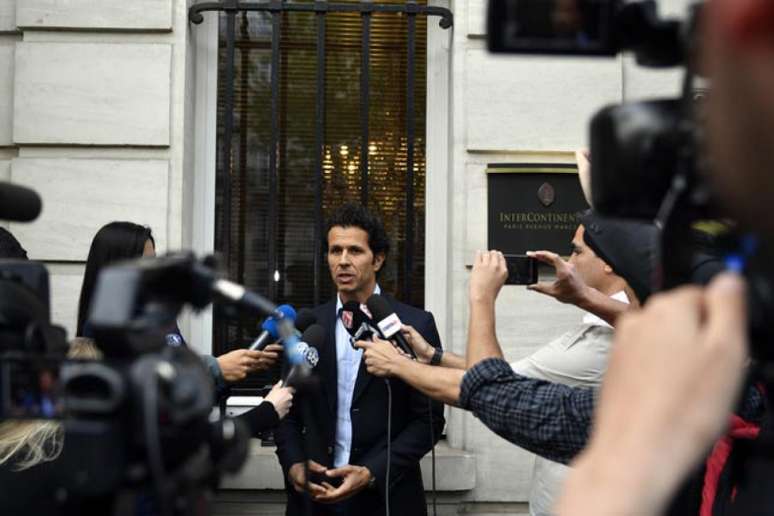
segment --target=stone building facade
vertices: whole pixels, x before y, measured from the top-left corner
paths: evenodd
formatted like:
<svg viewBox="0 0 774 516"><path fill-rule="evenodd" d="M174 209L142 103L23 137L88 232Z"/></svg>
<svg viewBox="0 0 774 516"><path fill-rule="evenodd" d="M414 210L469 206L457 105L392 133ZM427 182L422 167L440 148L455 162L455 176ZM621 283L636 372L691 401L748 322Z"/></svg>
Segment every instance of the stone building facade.
<svg viewBox="0 0 774 516"><path fill-rule="evenodd" d="M152 226L160 251L193 247L199 254L212 250L214 234L215 120L217 81L217 21L211 16L199 27L187 20L188 0L0 0L0 179L34 187L44 199L44 214L34 224L3 223L20 239L32 258L47 263L52 278L53 319L74 332L79 288L90 241L98 227L111 220L130 220ZM496 57L486 53L484 0L434 0L455 13L455 26L450 32L428 22L427 81L427 212L426 263L426 308L434 312L444 344L453 351L464 352L467 323L467 278L475 249L486 249L486 167L492 163L533 162L572 163L574 149L586 145L588 119L603 105L654 96L677 95L681 79L678 70L658 72L638 68L629 56L609 60L529 57ZM516 512L525 508L533 456L496 437L472 416L451 408L448 413L447 441L437 459L443 512L454 513L462 501L468 510ZM508 359L519 359L580 321L579 311L518 287L506 287L498 303L498 334ZM270 451L257 448L245 472L225 484L233 490L223 495L222 514L253 504L256 515L278 510L280 471ZM185 315L180 327L196 349L206 353L211 347L211 317ZM664 13L683 13L687 0L660 0Z"/></svg>

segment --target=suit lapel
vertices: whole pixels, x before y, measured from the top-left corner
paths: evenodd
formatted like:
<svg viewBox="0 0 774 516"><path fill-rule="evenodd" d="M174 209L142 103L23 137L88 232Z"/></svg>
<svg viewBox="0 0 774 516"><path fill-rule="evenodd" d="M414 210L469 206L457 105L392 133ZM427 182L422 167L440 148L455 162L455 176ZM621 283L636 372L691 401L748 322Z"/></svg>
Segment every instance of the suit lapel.
<svg viewBox="0 0 774 516"><path fill-rule="evenodd" d="M322 324L326 327L328 334L324 351L321 355L321 360L324 356L325 361L322 368L323 379L323 385L326 395L331 413L335 416L337 413L337 397L338 393L337 376L336 326L336 305L334 301L325 305Z"/></svg>

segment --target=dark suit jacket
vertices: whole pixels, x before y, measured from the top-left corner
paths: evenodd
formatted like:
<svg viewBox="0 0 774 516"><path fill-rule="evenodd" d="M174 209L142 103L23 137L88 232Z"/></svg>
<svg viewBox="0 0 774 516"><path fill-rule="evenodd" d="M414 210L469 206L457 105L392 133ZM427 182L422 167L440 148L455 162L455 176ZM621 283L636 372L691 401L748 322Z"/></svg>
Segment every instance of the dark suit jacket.
<svg viewBox="0 0 774 516"><path fill-rule="evenodd" d="M315 371L319 379L318 386L297 394L292 409L275 432L278 456L284 473L288 500L286 515L291 516L332 514L330 506L311 503L295 491L288 481L287 474L290 467L309 458L329 467L333 465L337 410L337 361L335 336L336 318L336 300L314 309L318 321L329 332L325 344L319 351L320 359ZM390 506L392 514L403 516L426 515L426 504L419 462L439 438L444 424L443 405L433 401L431 413L428 398L399 380L391 378L392 398L392 426L390 488ZM362 361L354 389L351 409L352 433L350 464L366 466L376 478L376 488L363 490L345 503L350 516L367 516L383 514L386 479L387 410L388 394L385 380L369 375ZM415 327L432 346L440 347L440 340L432 314L399 302L386 296L401 321ZM431 436L430 423L431 416L434 435ZM306 505L314 508L310 513Z"/></svg>

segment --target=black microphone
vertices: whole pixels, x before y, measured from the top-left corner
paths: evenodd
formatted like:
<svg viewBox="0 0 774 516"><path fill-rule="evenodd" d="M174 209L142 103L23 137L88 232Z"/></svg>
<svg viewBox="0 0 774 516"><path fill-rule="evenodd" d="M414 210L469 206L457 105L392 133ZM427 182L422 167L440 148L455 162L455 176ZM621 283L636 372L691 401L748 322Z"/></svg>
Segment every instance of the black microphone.
<svg viewBox="0 0 774 516"><path fill-rule="evenodd" d="M318 348L324 345L326 337L326 331L321 325L315 324L311 324L303 333L299 342L295 342L291 344L293 347L290 358L293 364L282 385L297 388L302 387L310 377L319 360Z"/></svg>
<svg viewBox="0 0 774 516"><path fill-rule="evenodd" d="M416 354L403 336L401 332L402 323L386 299L377 294L374 294L367 300L366 305L383 336L397 344L403 351L413 358L416 358Z"/></svg>
<svg viewBox="0 0 774 516"><path fill-rule="evenodd" d="M374 323L369 314L364 311L362 305L356 301L347 301L339 311L339 317L350 336L350 343L354 349L359 349L355 347L355 342L362 340L371 341L374 335L380 334L380 331L374 327Z"/></svg>
<svg viewBox="0 0 774 516"><path fill-rule="evenodd" d="M39 215L42 209L42 202L40 196L34 191L28 188L6 182L0 182L0 219L9 221L22 222L30 222L35 220Z"/></svg>
<svg viewBox="0 0 774 516"><path fill-rule="evenodd" d="M305 332L309 327L317 322L316 316L312 310L308 308L303 308L298 311L297 316L295 322L295 326L297 330L301 333Z"/></svg>

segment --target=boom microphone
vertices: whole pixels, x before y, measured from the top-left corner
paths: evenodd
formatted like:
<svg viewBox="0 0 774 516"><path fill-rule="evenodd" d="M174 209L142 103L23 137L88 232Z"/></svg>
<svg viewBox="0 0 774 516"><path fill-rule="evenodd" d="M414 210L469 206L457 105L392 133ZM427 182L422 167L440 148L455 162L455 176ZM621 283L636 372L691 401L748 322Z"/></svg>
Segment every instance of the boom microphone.
<svg viewBox="0 0 774 516"><path fill-rule="evenodd" d="M39 215L42 209L42 204L40 196L34 191L28 188L6 182L0 182L0 219L9 221L22 222L30 222L35 220Z"/></svg>
<svg viewBox="0 0 774 516"><path fill-rule="evenodd" d="M248 349L255 351L262 351L269 343L277 341L280 337L277 325L279 319L278 315L282 315L281 319L289 319L295 321L297 317L296 311L292 306L285 304L278 307L276 312L265 319L261 326L263 330L259 336Z"/></svg>
<svg viewBox="0 0 774 516"><path fill-rule="evenodd" d="M374 294L367 300L366 305L383 336L387 339L392 341L396 344L406 353L416 360L416 355L411 347L402 335L401 331L402 323L394 311L385 298L377 294Z"/></svg>

